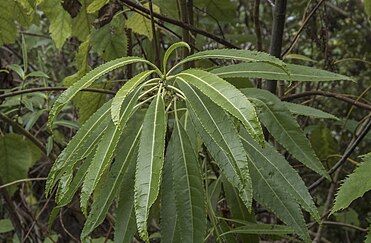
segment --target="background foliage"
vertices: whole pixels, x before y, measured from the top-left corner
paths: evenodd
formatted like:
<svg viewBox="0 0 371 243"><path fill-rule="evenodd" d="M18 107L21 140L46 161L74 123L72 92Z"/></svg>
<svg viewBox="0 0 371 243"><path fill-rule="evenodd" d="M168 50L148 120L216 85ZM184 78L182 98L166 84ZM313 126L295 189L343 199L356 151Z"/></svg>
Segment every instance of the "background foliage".
<svg viewBox="0 0 371 243"><path fill-rule="evenodd" d="M140 56L160 66L162 57L171 44L183 40L191 46L191 53L209 49L232 48L270 52L274 6L273 1L219 0L162 0L146 1L116 0L0 0L0 130L0 187L2 203L0 209L0 239L4 241L58 242L79 241L83 228L91 188L82 189L81 195L85 195L85 208L80 209L77 187L64 188L71 204L52 196L45 196L45 181L56 159L83 124L131 78L147 69L144 63L131 64L99 78L89 89L79 93L63 108L50 127L47 126L48 115L60 92L73 85L90 71L104 63L126 56ZM367 0L335 1L287 1L281 58L287 63L287 70L293 72L292 81L287 81L285 70L265 63L241 63L237 61L198 59L184 66L201 68L221 77L241 90L252 102L263 125L271 135L265 138L271 143L263 149L245 137L244 149L257 156L268 172L272 161L286 160L292 165L281 169L288 172L283 178L295 178L292 183L302 180L289 174L291 167L297 171L308 189L319 212L319 221L310 205L302 206L309 237L318 242L364 242L371 221L370 208L370 132L370 89L371 85L370 52L371 47L370 10L371 2ZM206 192L207 228L206 241L245 242L256 242L259 236L261 240L297 241L303 239L294 235L292 229L284 226L286 214L280 215L256 195L251 212L243 205L238 192L213 161L217 157L204 135L201 150L204 154L201 179ZM108 215L101 215L101 225L91 222L96 229L85 240L95 242L106 242L114 239L115 229L125 229L115 232L116 242L128 242L128 236L135 235L135 241L140 241L140 237L131 221L135 221L134 210L129 215L125 209L134 208L133 199L124 200L134 188L133 168L128 168L128 187L120 191L120 200L109 208ZM168 237L170 233L161 230L170 226L160 224L162 215L177 205L168 204L166 209L156 202L149 214L149 239L158 243L161 237ZM179 133L172 138L167 133L166 142L170 151L179 151L176 141L180 140L184 129L191 141L198 141L185 147L190 150L201 146L201 140L194 139L197 125L188 127L191 117L179 117ZM295 73L298 64L329 71L349 77L356 82L345 81L347 77L300 68L300 73L310 75L315 82L296 82L305 79ZM267 91L254 89L266 86L263 79L279 79L277 94L278 98ZM168 63L172 66L185 58L187 51L179 48ZM160 200L168 200L177 188L166 187L165 181ZM201 99L216 114L220 114L220 108L203 95ZM316 181L322 176L315 172L331 171L331 181L325 180L317 186ZM129 120L129 126L135 127L144 119L142 114ZM294 141L303 141L298 151L292 151L291 133L296 137ZM225 120L224 129L233 129L236 121L220 116ZM253 184L253 192L262 191L270 194L263 184ZM310 164L318 160L318 167L312 171L301 164ZM242 70L258 70L260 76L255 76ZM311 156L306 163L301 159L303 153ZM166 170L166 161L177 159L171 157L165 160L164 174L173 172ZM256 174L250 167L252 180L258 181ZM70 171L77 177L86 170ZM131 145L135 138L124 132ZM320 80L339 80L332 82L316 82ZM291 117L291 113L295 116L300 128ZM168 152L166 156L182 156ZM47 222L50 214L55 222ZM265 154L268 159L262 158L258 154ZM270 123L276 118L280 123ZM118 151L125 151L119 144ZM223 147L223 139L217 145ZM334 167L340 161L341 167ZM269 175L276 180L283 179ZM57 204L61 207L53 211Z"/></svg>

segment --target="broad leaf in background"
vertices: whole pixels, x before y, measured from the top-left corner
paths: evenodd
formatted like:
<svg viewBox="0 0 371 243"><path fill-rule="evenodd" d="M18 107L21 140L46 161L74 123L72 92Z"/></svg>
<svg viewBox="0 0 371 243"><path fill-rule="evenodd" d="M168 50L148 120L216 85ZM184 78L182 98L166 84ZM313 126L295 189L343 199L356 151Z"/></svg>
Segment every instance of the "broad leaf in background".
<svg viewBox="0 0 371 243"><path fill-rule="evenodd" d="M10 231L14 230L14 228L11 221L8 219L0 219L0 234L9 232Z"/></svg>
<svg viewBox="0 0 371 243"><path fill-rule="evenodd" d="M1 5L0 12L1 19L0 24L0 46L7 44L14 43L17 35L17 30L16 26L14 22L15 18L12 5L11 4L10 5L8 0L0 0L0 7Z"/></svg>
<svg viewBox="0 0 371 243"><path fill-rule="evenodd" d="M146 113L143 124L143 129L141 134L135 178L135 210L137 226L140 235L143 240L148 241L147 222L151 206L157 199L160 187L163 163L164 161L165 139L167 120L163 99L160 93L158 93L151 103Z"/></svg>
<svg viewBox="0 0 371 243"><path fill-rule="evenodd" d="M34 165L36 161L40 159L41 153L39 149L32 143L26 139L22 136L17 134L7 134L4 136L0 136L0 163L1 167L0 174L0 178L2 179L2 183L6 184L17 180L24 179L28 177L28 170ZM16 185L8 187L7 188L10 194L13 194L16 190Z"/></svg>
<svg viewBox="0 0 371 243"><path fill-rule="evenodd" d="M89 5L87 9L88 14L89 13L93 13L97 11L102 8L105 4L106 4L111 0L93 0Z"/></svg>
<svg viewBox="0 0 371 243"><path fill-rule="evenodd" d="M311 132L310 137L310 141L313 148L320 160L323 161L327 160L330 155L332 155L336 154L339 148L339 146L337 142L333 136L331 132L331 130L326 127L322 126L318 126Z"/></svg>
<svg viewBox="0 0 371 243"><path fill-rule="evenodd" d="M363 156L363 162L355 169L353 173L348 176L344 181L339 190L335 199L335 202L331 212L332 213L346 208L356 199L363 196L367 191L371 190L371 182L370 178L371 164L371 152Z"/></svg>
<svg viewBox="0 0 371 243"><path fill-rule="evenodd" d="M214 69L211 72L217 75L222 78L229 78L233 77L246 78L260 78L278 80L290 80L291 76L291 81L304 81L313 82L324 81L328 81L347 80L352 81L354 80L346 76L306 66L291 64L286 64L287 69L290 74L290 78L283 69L277 66L272 65L268 62L269 63L254 63L243 63L232 65L227 66Z"/></svg>
<svg viewBox="0 0 371 243"><path fill-rule="evenodd" d="M91 35L91 44L94 51L104 58L104 60L109 61L118 58L126 56L127 50L127 37L124 28L124 21L123 16L120 15L113 18L110 23L103 26L97 29L93 29Z"/></svg>
<svg viewBox="0 0 371 243"><path fill-rule="evenodd" d="M146 17L141 14L134 12L127 20L125 24L126 28L130 29L134 32L138 34L146 36L149 40L153 40L153 36L152 25L150 19ZM159 7L154 4L153 5L153 12L157 13L161 13ZM148 9L149 8L149 4L147 3L143 5L143 6Z"/></svg>
<svg viewBox="0 0 371 243"><path fill-rule="evenodd" d="M261 121L265 126L273 137L281 144L298 160L309 168L324 176L329 177L324 167L311 147L309 142L300 128L297 122L283 103L282 105L280 99L268 91L260 89L255 89L243 89L242 92L257 106L259 111L258 114Z"/></svg>
<svg viewBox="0 0 371 243"><path fill-rule="evenodd" d="M196 69L191 69L182 72L176 76L184 82L190 83L211 99L215 103L238 119L252 136L255 139L262 144L264 139L262 129L255 111L254 106L250 102L237 88L215 75L205 71Z"/></svg>
<svg viewBox="0 0 371 243"><path fill-rule="evenodd" d="M66 39L70 37L72 33L72 19L68 12L64 10L59 0L45 0L40 3L41 8L48 18L50 22L49 31L53 40L55 44L58 49L62 48L63 44L65 43Z"/></svg>
<svg viewBox="0 0 371 243"><path fill-rule="evenodd" d="M87 12L87 9L88 5L93 1L91 0L80 0L81 5L80 10L76 17L75 16L72 20L72 32L73 36L75 36L81 41L86 41L90 33L92 26L93 21L95 16Z"/></svg>
<svg viewBox="0 0 371 243"><path fill-rule="evenodd" d="M201 94L185 82L179 80L179 86L185 94L188 100L187 106L191 115L193 122L197 131L219 167L230 183L238 189L240 197L247 208L251 208L252 198L252 190L251 181L247 164L247 159L241 142L239 139L237 130L234 126L233 121L220 107L215 104L207 97Z"/></svg>

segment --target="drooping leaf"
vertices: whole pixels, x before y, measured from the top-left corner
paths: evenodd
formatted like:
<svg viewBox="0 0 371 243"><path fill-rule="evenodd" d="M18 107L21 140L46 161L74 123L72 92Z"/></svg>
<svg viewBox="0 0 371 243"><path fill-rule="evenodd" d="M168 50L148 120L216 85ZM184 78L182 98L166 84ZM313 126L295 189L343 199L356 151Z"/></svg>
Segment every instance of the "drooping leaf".
<svg viewBox="0 0 371 243"><path fill-rule="evenodd" d="M262 144L264 140L262 130L256 114L255 109L248 99L236 88L232 85L215 75L205 71L194 69L189 69L177 75L177 78L194 86L211 99L215 103L228 112L241 121L244 126L253 137Z"/></svg>
<svg viewBox="0 0 371 243"><path fill-rule="evenodd" d="M289 110L281 102L278 97L275 96L268 91L260 89L243 89L242 91L247 97L251 99L258 108L260 112L258 114L260 119L273 137L289 151L292 155L309 168L324 176L329 177L324 167L315 154L303 132L300 128L296 120L292 116Z"/></svg>
<svg viewBox="0 0 371 243"><path fill-rule="evenodd" d="M153 36L152 25L150 19L146 17L139 13L134 12L129 18L128 18L125 24L126 28L130 29L134 32L138 34L146 36L149 40L153 40ZM160 13L160 9L157 5L153 4L153 12L158 13ZM149 4L147 3L142 6L148 9L149 8Z"/></svg>
<svg viewBox="0 0 371 243"><path fill-rule="evenodd" d="M41 156L40 150L32 143L26 139L22 136L17 134L7 134L3 136L0 136L0 164L1 168L0 173L0 177L4 184L12 182L21 179L27 179L28 171ZM14 186L6 187L11 195L16 191L16 185L12 185Z"/></svg>
<svg viewBox="0 0 371 243"><path fill-rule="evenodd" d="M81 194L81 207L82 211L86 214L88 201L90 196L93 192L101 179L102 175L106 172L114 155L116 148L122 134L123 130L133 113L133 109L137 102L139 94L142 88L143 87L138 87L134 92L125 98L122 104L124 108L122 113L119 119L119 124L117 127L111 120L104 134L98 144L96 152L94 157L89 168L82 187Z"/></svg>
<svg viewBox="0 0 371 243"><path fill-rule="evenodd" d="M370 178L371 164L371 152L363 156L363 162L355 169L353 173L348 176L344 181L339 190L335 199L335 202L331 212L332 213L346 208L356 199L363 196L367 191L371 190L371 182Z"/></svg>
<svg viewBox="0 0 371 243"><path fill-rule="evenodd" d="M206 231L205 199L198 160L191 143L183 127L181 126L177 116L176 115L174 129L167 150L166 159L172 162L172 171L174 183L174 191L176 202L176 216L179 233L174 233L180 235L181 242L202 242Z"/></svg>
<svg viewBox="0 0 371 243"><path fill-rule="evenodd" d="M120 203L129 203L133 204L134 188L134 181L135 163L137 155L139 139L141 130L141 123L137 116L132 115L132 118L128 124L124 129L117 150L115 161L110 170L107 178L100 183L101 190L99 190L93 201L92 208L83 229L81 237L84 238L98 226L104 219L115 197L117 197L120 190L124 191L132 197L125 195L125 199ZM118 218L118 220L125 228L129 226L128 218ZM125 238L125 232L120 233L118 231L115 238L116 242L118 238ZM130 217L131 212L130 208L122 208L121 211L126 212L128 211ZM131 201L129 202L125 202L125 200ZM134 222L134 230L135 228L135 220Z"/></svg>
<svg viewBox="0 0 371 243"><path fill-rule="evenodd" d="M62 152L54 163L49 173L47 182L46 183L46 192L49 193L56 183L62 176L66 171L72 171L76 163L81 159L85 158L91 151L95 144L99 141L102 134L105 130L110 119L110 108L111 102L108 102L104 105L85 122L81 127Z"/></svg>
<svg viewBox="0 0 371 243"><path fill-rule="evenodd" d="M302 115L305 116L318 118L329 119L339 120L337 117L331 114L318 109L313 108L309 106L299 104L288 102L283 102L284 105L289 109L291 113L298 115Z"/></svg>
<svg viewBox="0 0 371 243"><path fill-rule="evenodd" d="M288 73L288 71L285 63L279 59L266 53L262 52L253 51L247 50L225 49L216 49L212 50L201 51L196 53L185 58L176 65L177 66L194 60L207 59L215 59L236 60L246 62L252 62L267 63L271 65L276 66L284 72ZM286 78L289 78L288 74L286 74Z"/></svg>
<svg viewBox="0 0 371 243"><path fill-rule="evenodd" d="M161 237L162 241L172 243L180 242L180 234L179 225L177 219L177 210L175 201L174 182L173 171L172 173L173 162L169 158L169 154L167 153L164 163L163 170L163 179L161 185L161 200L160 217L161 233Z"/></svg>
<svg viewBox="0 0 371 243"><path fill-rule="evenodd" d="M113 121L115 125L118 125L121 112L122 102L124 101L128 94L129 94L141 83L151 74L155 71L151 70L148 70L150 71L145 71L140 73L129 80L122 86L116 94L112 101L111 110L111 116Z"/></svg>
<svg viewBox="0 0 371 243"><path fill-rule="evenodd" d="M179 80L179 86L186 96L188 101L187 105L197 132L198 132L208 149L220 168L232 185L238 189L240 196L247 208L251 208L252 194L251 180L249 174L249 170L247 166L247 160L241 141L239 140L238 133L230 117L219 107L208 98L198 92L187 83Z"/></svg>
<svg viewBox="0 0 371 243"><path fill-rule="evenodd" d="M77 16L72 19L72 32L73 36L75 36L81 41L86 41L90 33L92 24L94 19L94 15L90 14L87 10L88 6L93 1L89 0L80 0L81 5L80 10Z"/></svg>
<svg viewBox="0 0 371 243"><path fill-rule="evenodd" d="M244 226L240 226L222 234L223 235L235 233L233 234L251 234L276 235L284 235L293 233L293 230L289 227L281 225L267 224L255 224L251 223Z"/></svg>
<svg viewBox="0 0 371 243"><path fill-rule="evenodd" d="M210 71L222 78L230 78L234 77L245 78L261 78L275 80L290 80L290 78L285 71L281 68L277 66L272 65L268 63L257 63L255 62L251 63L243 63L217 68ZM311 67L299 65L291 64L286 64L287 69L290 74L292 81L306 81L311 82L326 81L330 81L345 80L354 81L350 77Z"/></svg>
<svg viewBox="0 0 371 243"><path fill-rule="evenodd" d="M263 164L259 163L261 161L255 161L248 156L249 162L249 167L252 180L253 189L253 193L255 200L268 209L277 215L283 222L289 226L306 242L310 242L309 236L302 213L298 204L295 200L290 200L293 198L287 193L286 188L284 188L276 182L271 176L266 169L267 169ZM243 137L249 136L246 132Z"/></svg>
<svg viewBox="0 0 371 243"><path fill-rule="evenodd" d="M137 226L140 235L143 240L148 241L147 222L149 216L149 212L152 205L156 200L159 192L164 156L165 136L167 123L164 102L161 94L159 93L151 103L146 113L144 120L142 133L141 133L137 164L135 178L135 210Z"/></svg>
<svg viewBox="0 0 371 243"><path fill-rule="evenodd" d="M311 196L309 193L307 188L303 181L297 172L290 165L288 161L270 145L268 144L262 149L257 143L249 139L247 135L243 140L244 147L247 152L254 163L259 163L260 165L270 177L273 181L281 187L295 200L307 211L310 212L314 219L318 221L320 220L320 216Z"/></svg>
<svg viewBox="0 0 371 243"><path fill-rule="evenodd" d="M177 49L181 47L187 48L190 52L191 49L189 45L185 42L179 42L172 44L166 51L163 58L163 70L165 74L167 69L167 64L170 57L173 52Z"/></svg>
<svg viewBox="0 0 371 243"><path fill-rule="evenodd" d="M93 29L91 35L91 42L93 50L101 56L107 61L108 61L125 56L127 52L127 37L125 33L124 26L124 21L122 16L117 16L112 19L110 23L103 26L97 29Z"/></svg>
<svg viewBox="0 0 371 243"><path fill-rule="evenodd" d="M61 94L55 102L50 112L49 117L48 126L51 128L55 117L65 104L71 100L81 89L89 87L93 82L103 75L111 71L129 64L137 62L141 62L146 63L150 65L154 65L142 58L136 57L123 57L118 59L108 62L96 68L88 73Z"/></svg>

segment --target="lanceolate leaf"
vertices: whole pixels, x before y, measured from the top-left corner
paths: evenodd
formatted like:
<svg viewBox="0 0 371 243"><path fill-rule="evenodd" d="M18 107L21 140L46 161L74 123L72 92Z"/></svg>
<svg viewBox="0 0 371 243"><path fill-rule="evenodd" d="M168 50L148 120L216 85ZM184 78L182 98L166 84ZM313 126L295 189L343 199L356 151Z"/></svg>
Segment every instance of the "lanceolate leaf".
<svg viewBox="0 0 371 243"><path fill-rule="evenodd" d="M109 114L111 102L108 102L104 105L85 122L65 148L54 163L52 168L48 176L48 179L46 185L46 192L48 193L53 188L55 184L67 170L72 170L77 161L84 158L91 150L93 145L95 145L96 141L100 139L100 136L107 126L108 122L110 118Z"/></svg>
<svg viewBox="0 0 371 243"><path fill-rule="evenodd" d="M108 210L114 199L120 191L121 187L126 189L127 193L131 195L132 202L133 204L134 188L134 179L135 165L141 129L141 123L136 116L133 116L130 123L125 127L116 156L115 160L106 179L100 183L101 188L95 197L91 211L84 226L82 233L82 238L84 238L99 225L103 221ZM129 195L125 195L125 200L130 200ZM121 220L128 220L128 218L124 219L118 219ZM129 210L125 208L124 210Z"/></svg>
<svg viewBox="0 0 371 243"><path fill-rule="evenodd" d="M310 240L303 216L299 206L295 200L291 200L292 197L287 193L286 188L284 188L275 181L268 172L266 167L258 161L254 161L253 159L249 158L249 167L252 180L253 190L255 200L274 213L286 224L292 228L305 242L310 242Z"/></svg>
<svg viewBox="0 0 371 243"><path fill-rule="evenodd" d="M307 188L303 181L296 171L291 167L287 160L268 144L263 148L262 148L254 141L246 136L243 140L243 143L247 153L249 154L254 163L259 163L261 167L264 167L265 173L268 173L273 181L286 190L287 193L291 195L293 199L297 201L306 211L310 212L314 219L318 221L320 218L316 207L310 194L309 193Z"/></svg>
<svg viewBox="0 0 371 243"><path fill-rule="evenodd" d="M163 173L163 179L161 185L161 207L160 212L161 238L163 242L175 243L180 242L180 234L179 225L177 219L177 210L175 200L174 183L174 179L172 169L172 160L169 158L171 157L169 153L166 153L166 157L164 162ZM168 145L168 150L170 148Z"/></svg>
<svg viewBox="0 0 371 243"><path fill-rule="evenodd" d="M254 107L249 101L237 88L215 75L205 71L194 69L189 69L177 75L177 78L194 86L207 96L215 103L227 111L241 121L244 126L252 136L256 140L263 144L264 139L262 129L258 120Z"/></svg>
<svg viewBox="0 0 371 243"><path fill-rule="evenodd" d="M208 59L212 58L217 59L226 59L237 60L247 62L259 62L268 63L275 66L281 68L283 72L287 72L286 64L281 60L263 52L259 52L246 50L226 49L217 49L213 50L209 50L198 52L194 54L187 57L178 63L177 66L184 63L195 60L204 59ZM289 77L287 73L285 78Z"/></svg>
<svg viewBox="0 0 371 243"><path fill-rule="evenodd" d="M367 191L371 190L371 182L370 178L371 166L371 153L367 153L369 154L364 155L363 160L364 160L355 170L355 171L346 178L340 188L335 199L335 203L332 209L332 213L346 208L356 199L363 196Z"/></svg>
<svg viewBox="0 0 371 243"><path fill-rule="evenodd" d="M82 187L81 194L81 205L82 211L86 213L87 205L90 196L94 190L98 183L101 178L102 174L106 171L109 166L124 128L133 113L133 108L137 102L141 87L138 87L134 93L126 97L123 103L124 109L122 114L120 117L118 126L110 122L105 133L99 143L93 159L89 168Z"/></svg>
<svg viewBox="0 0 371 243"><path fill-rule="evenodd" d="M290 78L287 74L283 69L268 63L258 63L243 63L232 65L227 66L214 69L211 72L217 75L222 78L230 78L234 77L243 78L261 78L275 80L290 80ZM292 64L286 64L291 77L291 81L307 81L311 82L326 81L348 80L352 81L352 79L346 76L310 67Z"/></svg>
<svg viewBox="0 0 371 243"><path fill-rule="evenodd" d="M142 82L151 74L155 71L152 70L148 70L150 71L145 71L135 76L124 84L120 89L115 96L112 101L111 109L111 113L112 119L115 125L118 125L121 111L122 103L126 97L131 92Z"/></svg>
<svg viewBox="0 0 371 243"><path fill-rule="evenodd" d="M208 98L198 92L188 84L182 81L178 81L180 87L186 96L188 101L187 106L192 116L196 130L200 135L208 149L229 181L238 189L240 196L247 208L251 208L252 196L252 190L246 156L241 142L239 139L237 131L231 119L221 108L216 105Z"/></svg>
<svg viewBox="0 0 371 243"><path fill-rule="evenodd" d="M135 179L135 209L137 225L140 235L143 240L148 241L147 222L151 206L156 201L159 191L161 180L162 169L164 158L165 135L166 131L167 121L165 110L164 102L161 94L159 92L147 110L144 120L140 142Z"/></svg>
<svg viewBox="0 0 371 243"><path fill-rule="evenodd" d="M174 186L176 205L177 225L179 225L180 235L181 242L203 242L204 237L206 230L205 200L202 181L197 157L187 136L176 115L173 133L168 146L167 153L167 158L172 164L172 170L174 181Z"/></svg>
<svg viewBox="0 0 371 243"><path fill-rule="evenodd" d="M81 89L89 87L93 82L103 75L111 71L129 64L137 62L143 62L152 65L154 65L142 58L136 57L124 57L106 63L98 67L91 71L74 84L61 94L55 102L49 115L49 120L48 124L51 129L53 120L57 114L67 102L71 100Z"/></svg>
<svg viewBox="0 0 371 243"><path fill-rule="evenodd" d="M339 120L337 117L331 114L318 109L313 108L309 106L299 104L288 102L282 102L290 111L292 113L297 115L301 115L318 118L329 119Z"/></svg>
<svg viewBox="0 0 371 243"><path fill-rule="evenodd" d="M308 167L316 172L329 178L328 174L311 147L309 142L288 109L281 102L278 97L275 96L268 91L259 89L243 89L242 92L254 102L260 111L258 114L261 121L276 140L281 144L297 159Z"/></svg>
<svg viewBox="0 0 371 243"><path fill-rule="evenodd" d="M177 49L181 47L187 48L189 52L191 50L190 46L185 42L178 42L173 44L166 50L166 51L163 58L163 70L165 74L167 69L167 64L170 57L173 52Z"/></svg>

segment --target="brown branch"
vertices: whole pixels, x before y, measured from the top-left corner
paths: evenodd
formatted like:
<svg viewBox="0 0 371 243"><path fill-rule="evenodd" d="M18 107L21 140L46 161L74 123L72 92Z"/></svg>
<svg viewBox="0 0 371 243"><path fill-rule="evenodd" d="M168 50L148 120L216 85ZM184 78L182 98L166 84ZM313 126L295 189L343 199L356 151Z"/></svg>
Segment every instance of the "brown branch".
<svg viewBox="0 0 371 243"><path fill-rule="evenodd" d="M0 95L0 100L10 97L22 94L37 92L48 91L63 91L67 89L67 87L42 87L38 88L33 88L21 90L16 91L3 94ZM115 93L114 91L102 89L92 88L87 88L80 90L83 91L88 92L92 92L108 94L114 95Z"/></svg>
<svg viewBox="0 0 371 243"><path fill-rule="evenodd" d="M282 56L284 56L290 52L297 42L302 32L305 28L309 22L309 21L313 16L315 13L325 0L320 0L317 4L312 10L306 18L296 34L291 42L289 47L283 52Z"/></svg>
<svg viewBox="0 0 371 243"><path fill-rule="evenodd" d="M224 39L217 36L201 29L199 29L191 25L162 15L157 13L153 13L153 16L158 19L166 22L189 30L196 33L200 34L226 46L226 47L239 49L239 47L229 42ZM150 11L146 8L129 0L122 0L120 1L132 10L136 10L140 11L142 15L149 15Z"/></svg>
<svg viewBox="0 0 371 243"><path fill-rule="evenodd" d="M371 105L364 103L358 101L350 98L343 94L334 93L326 91L323 91L316 90L312 91L309 91L301 93L289 95L285 96L281 98L284 101L288 101L296 99L305 97L318 95L323 96L335 98L351 104L352 105L371 111Z"/></svg>

